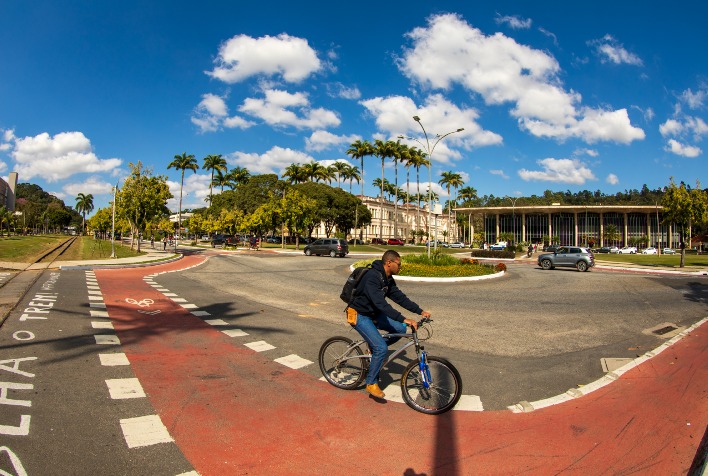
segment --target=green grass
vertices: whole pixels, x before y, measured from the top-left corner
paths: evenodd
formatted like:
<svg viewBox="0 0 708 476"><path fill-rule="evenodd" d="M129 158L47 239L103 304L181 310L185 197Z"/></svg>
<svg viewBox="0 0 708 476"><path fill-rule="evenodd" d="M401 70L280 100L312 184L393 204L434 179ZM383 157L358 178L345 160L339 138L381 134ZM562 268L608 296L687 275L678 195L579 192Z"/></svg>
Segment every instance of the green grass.
<svg viewBox="0 0 708 476"><path fill-rule="evenodd" d="M655 266L660 266L679 267L680 261L680 254L670 255L654 255L632 254L604 254L595 253L595 260L616 263L616 264L629 263L650 267ZM685 254L685 266L708 266L708 255Z"/></svg>
<svg viewBox="0 0 708 476"><path fill-rule="evenodd" d="M30 263L71 237L64 235L31 235L27 236L0 237L0 261L4 261L20 263ZM58 259L62 261L104 259L109 258L111 254L111 242L106 240L98 240L85 236L80 236L69 249L64 252ZM117 242L115 248L117 258L137 256L145 253L138 254L127 246L122 246Z"/></svg>
<svg viewBox="0 0 708 476"><path fill-rule="evenodd" d="M32 262L51 249L70 237L63 235L30 235L28 236L4 236L0 238L0 261L17 262Z"/></svg>
<svg viewBox="0 0 708 476"><path fill-rule="evenodd" d="M462 263L459 259L453 257L442 253L437 259L432 260L428 259L427 254L402 254L402 265L399 275L404 276L427 277L472 277L489 275L495 273L494 265L482 264L475 264L471 262ZM354 267L365 266L370 264L379 257L355 262Z"/></svg>

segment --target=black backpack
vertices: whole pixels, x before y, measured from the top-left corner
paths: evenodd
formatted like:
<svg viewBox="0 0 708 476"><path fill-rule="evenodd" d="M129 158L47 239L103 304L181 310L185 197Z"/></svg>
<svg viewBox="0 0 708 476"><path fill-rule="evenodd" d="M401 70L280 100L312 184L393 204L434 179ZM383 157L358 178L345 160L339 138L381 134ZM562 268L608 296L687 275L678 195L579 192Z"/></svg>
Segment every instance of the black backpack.
<svg viewBox="0 0 708 476"><path fill-rule="evenodd" d="M349 304L354 299L356 291L360 282L366 273L371 268L369 264L368 266L355 268L347 279L343 287L340 297L345 303Z"/></svg>

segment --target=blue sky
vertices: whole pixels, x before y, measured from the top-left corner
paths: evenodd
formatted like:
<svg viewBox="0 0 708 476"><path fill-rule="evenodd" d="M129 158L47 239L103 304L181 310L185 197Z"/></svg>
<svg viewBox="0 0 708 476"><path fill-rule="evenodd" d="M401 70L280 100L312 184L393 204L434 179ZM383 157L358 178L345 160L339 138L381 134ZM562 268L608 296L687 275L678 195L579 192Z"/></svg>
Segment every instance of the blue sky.
<svg viewBox="0 0 708 476"><path fill-rule="evenodd" d="M677 2L478 2L456 1L263 2L13 1L0 1L0 177L17 170L21 182L37 183L73 207L77 193L93 193L96 208L107 206L112 186L126 178L129 163L141 161L158 174L167 175L175 198L179 193L179 173L166 167L176 154L194 154L201 165L206 154L223 154L231 168L241 165L253 173L279 173L293 162L351 160L344 153L354 140L396 139L400 135L423 138L415 114L431 135L465 128L437 145L433 155L433 187L445 201L447 192L437 184L441 171L457 171L480 195L511 196L543 194L544 190L600 190L609 194L646 185L653 189L667 185L669 178L708 185L705 140L708 135L708 62L706 58L708 3L701 1ZM183 208L204 206L210 177L205 170L186 174ZM372 156L364 162L365 194L375 196L371 181L380 175L380 162ZM422 170L421 191L427 190L428 173ZM405 172L399 172L399 186L405 189ZM393 181L393 168L386 170L386 178ZM168 204L176 211L176 198Z"/></svg>

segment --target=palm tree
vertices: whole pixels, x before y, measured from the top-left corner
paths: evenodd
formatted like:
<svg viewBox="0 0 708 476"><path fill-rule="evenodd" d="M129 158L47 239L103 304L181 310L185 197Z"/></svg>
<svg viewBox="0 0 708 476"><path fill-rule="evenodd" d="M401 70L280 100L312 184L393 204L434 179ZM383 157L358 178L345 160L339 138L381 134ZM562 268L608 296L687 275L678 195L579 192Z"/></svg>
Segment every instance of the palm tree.
<svg viewBox="0 0 708 476"><path fill-rule="evenodd" d="M396 152L396 143L392 141L375 140L375 150L374 155L380 158L382 167L381 168L382 173L381 178L381 187L380 206L381 210L380 217L380 238L383 238L383 220L384 210L383 206L384 194L384 186L385 180L384 176L385 164L385 159L394 157Z"/></svg>
<svg viewBox="0 0 708 476"><path fill-rule="evenodd" d="M228 175L229 179L233 184L233 188L239 185L247 183L250 178L250 173L247 168L243 167L237 166L230 171Z"/></svg>
<svg viewBox="0 0 708 476"><path fill-rule="evenodd" d="M229 174L217 169L212 179L211 185L214 186L220 187L222 192L224 191L224 187L230 185Z"/></svg>
<svg viewBox="0 0 708 476"><path fill-rule="evenodd" d="M359 168L356 166L347 165L349 166L343 171L342 176L344 180L348 180L350 183L350 194L352 194L352 189L353 181L356 180L358 184L361 179L361 174L360 176Z"/></svg>
<svg viewBox="0 0 708 476"><path fill-rule="evenodd" d="M348 168L351 168L351 165L346 162L341 160L337 160L331 167L335 171L337 179L338 187L341 188L341 180L346 174Z"/></svg>
<svg viewBox="0 0 708 476"><path fill-rule="evenodd" d="M317 182L321 179L329 176L329 173L324 166L314 161L310 162L302 165L304 175L307 179L309 181Z"/></svg>
<svg viewBox="0 0 708 476"><path fill-rule="evenodd" d="M305 175L304 167L301 164L291 163L284 171L282 177L287 177L289 183L293 184L297 184L306 181L307 179Z"/></svg>
<svg viewBox="0 0 708 476"><path fill-rule="evenodd" d="M82 226L82 235L86 234L85 233L85 218L86 214L91 212L94 208L93 199L93 194L87 194L79 193L76 198L76 204L75 208L78 212L82 214L83 219Z"/></svg>
<svg viewBox="0 0 708 476"><path fill-rule="evenodd" d="M178 233L181 233L181 217L182 203L183 189L184 175L186 170L191 170L196 173L196 172L199 167L194 155L187 155L186 152L182 154L174 156L174 160L168 164L168 169L173 168L181 171L181 181L179 205L178 218ZM175 238L175 250L176 248L177 241Z"/></svg>
<svg viewBox="0 0 708 476"><path fill-rule="evenodd" d="M363 157L373 155L373 146L367 141L358 140L351 144L349 149L345 153L355 159L360 159L360 166L361 164L360 173L361 193L362 201L364 197L364 185L363 178L364 170ZM358 227L358 206L355 212L355 231Z"/></svg>
<svg viewBox="0 0 708 476"><path fill-rule="evenodd" d="M228 169L226 160L220 155L208 155L203 159L204 163L201 169L210 170L211 172L210 188L209 201L209 207L212 203L213 192L214 172L221 171L226 172Z"/></svg>
<svg viewBox="0 0 708 476"><path fill-rule="evenodd" d="M460 189L458 195L459 198L463 200L463 203L470 201L476 200L478 197L478 191L473 187L469 186Z"/></svg>
<svg viewBox="0 0 708 476"><path fill-rule="evenodd" d="M420 178L419 176L420 168L424 166L428 166L430 163L427 158L427 154L419 149L413 148L411 151L410 164L416 169L417 189L416 187L417 205L416 230L419 230L420 226L420 217L421 199L423 195L420 192Z"/></svg>
<svg viewBox="0 0 708 476"><path fill-rule="evenodd" d="M451 232L452 230L451 214L452 208L452 198L450 192L451 187L458 188L464 184L460 174L450 171L441 173L442 178L438 183L443 186L446 186L447 191L449 199L448 204L448 228Z"/></svg>

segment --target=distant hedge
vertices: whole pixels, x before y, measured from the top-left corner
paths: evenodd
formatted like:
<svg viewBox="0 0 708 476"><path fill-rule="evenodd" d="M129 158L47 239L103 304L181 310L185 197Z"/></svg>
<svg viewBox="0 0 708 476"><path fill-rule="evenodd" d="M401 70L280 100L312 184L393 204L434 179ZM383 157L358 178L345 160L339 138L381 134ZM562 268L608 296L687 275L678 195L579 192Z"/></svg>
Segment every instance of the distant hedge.
<svg viewBox="0 0 708 476"><path fill-rule="evenodd" d="M480 258L513 259L515 258L515 252L504 250L502 251L492 250L474 249L470 252L472 257Z"/></svg>

